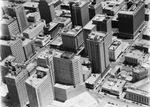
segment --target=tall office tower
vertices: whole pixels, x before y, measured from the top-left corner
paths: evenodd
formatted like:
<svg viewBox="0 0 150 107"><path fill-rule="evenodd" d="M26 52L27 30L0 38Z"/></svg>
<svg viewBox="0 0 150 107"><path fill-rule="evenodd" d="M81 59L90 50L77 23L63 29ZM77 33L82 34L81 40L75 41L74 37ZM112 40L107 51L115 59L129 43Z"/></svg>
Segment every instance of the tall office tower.
<svg viewBox="0 0 150 107"><path fill-rule="evenodd" d="M102 4L100 3L96 3L96 4L92 2L89 4L89 18L91 19L97 14L102 14Z"/></svg>
<svg viewBox="0 0 150 107"><path fill-rule="evenodd" d="M55 84L55 77L54 70L53 57L55 53L55 50L49 50L47 49L45 50L40 53L39 54L37 57L37 65L41 67L48 68L49 68L50 75L51 73L52 75L53 81Z"/></svg>
<svg viewBox="0 0 150 107"><path fill-rule="evenodd" d="M20 62L20 63L25 61L25 56L22 44L22 40L17 38L17 39L7 41L1 40L0 39L1 52L2 50L1 55L2 60L8 56L8 55L12 55L16 58L16 62Z"/></svg>
<svg viewBox="0 0 150 107"><path fill-rule="evenodd" d="M95 24L96 24L97 30L98 31L107 32L108 33L109 41L109 45L111 45L112 41L112 34L111 21L111 17L109 16L97 14L96 15L92 20L94 25Z"/></svg>
<svg viewBox="0 0 150 107"><path fill-rule="evenodd" d="M51 38L55 38L57 35L59 28L59 24L54 22L51 22L49 23L45 26L44 27L43 31L44 29L44 33L45 35L50 34L51 36Z"/></svg>
<svg viewBox="0 0 150 107"><path fill-rule="evenodd" d="M39 2L39 7L38 5L39 9L40 15L42 20L43 18L46 22L46 24L51 22L51 20L52 22L55 17L55 13L54 4L46 1L47 0L41 0Z"/></svg>
<svg viewBox="0 0 150 107"><path fill-rule="evenodd" d="M5 13L13 17L16 17L17 19L20 31L21 32L27 28L29 24L27 20L26 14L24 8L21 4L16 4L18 5L14 4L11 4L13 5L4 6Z"/></svg>
<svg viewBox="0 0 150 107"><path fill-rule="evenodd" d="M144 3L140 2L133 4L130 8L125 10L125 9L120 11L118 14L119 26L119 33L120 33L119 37L128 38L133 39L137 34L140 28L143 27L145 18L144 15L145 17L145 8Z"/></svg>
<svg viewBox="0 0 150 107"><path fill-rule="evenodd" d="M85 55L88 55L87 40L88 36L92 31L96 31L96 25L92 23L92 20L90 20L83 28L83 33L84 41L85 51Z"/></svg>
<svg viewBox="0 0 150 107"><path fill-rule="evenodd" d="M35 53L34 44L32 40L28 39L23 39L23 45L22 43L23 47L23 48L25 55L26 60L30 59Z"/></svg>
<svg viewBox="0 0 150 107"><path fill-rule="evenodd" d="M110 64L109 60L108 45L107 45L108 43L106 42L109 42L107 34L102 32L92 31L89 35L87 41L88 52L89 58L91 62L92 68L92 72L95 73L101 73L101 77L102 76L106 73L105 70L106 72L108 67L109 69L109 62Z"/></svg>
<svg viewBox="0 0 150 107"><path fill-rule="evenodd" d="M70 4L71 16L71 20L74 28L75 25L79 26L83 26L82 27L86 25L88 23L89 19L88 3L88 2L81 1L75 2L71 1Z"/></svg>
<svg viewBox="0 0 150 107"><path fill-rule="evenodd" d="M5 76L6 83L8 88L10 100L14 103L14 107L23 107L27 104L29 100L28 101L27 89L26 91L25 81L28 77L28 73L26 69L22 69L21 67L18 67L16 63L11 63L10 65L9 63L10 73L7 73L9 74Z"/></svg>
<svg viewBox="0 0 150 107"><path fill-rule="evenodd" d="M63 29L61 33L62 40L64 49L67 51L77 52L78 49L79 51L79 49L83 44L84 40L83 39L83 31L81 26L76 26L76 27L70 30L68 29Z"/></svg>
<svg viewBox="0 0 150 107"><path fill-rule="evenodd" d="M55 79L56 83L59 83L68 85L72 85L76 86L81 84L83 81L83 79L81 67L81 63L80 59L81 57L74 54L75 53L67 52L56 52L54 58L54 63Z"/></svg>
<svg viewBox="0 0 150 107"><path fill-rule="evenodd" d="M17 18L13 18L9 16L6 16L2 18L1 23L1 34L2 34L1 38L4 39L2 38L6 38L10 39L13 34L15 36L20 33L18 23L16 19Z"/></svg>
<svg viewBox="0 0 150 107"><path fill-rule="evenodd" d="M52 83L50 75L49 76L48 72L38 70L25 81L26 86L29 99L29 101L30 107L45 107L49 105L49 104L53 102L54 98L53 84Z"/></svg>
<svg viewBox="0 0 150 107"><path fill-rule="evenodd" d="M0 77L3 83L7 83L6 82L4 77L8 74L9 70L8 64L9 66L10 62L16 61L15 60L15 57L10 55L9 56L4 59L4 60L0 62L0 67L1 71L0 74L1 76Z"/></svg>

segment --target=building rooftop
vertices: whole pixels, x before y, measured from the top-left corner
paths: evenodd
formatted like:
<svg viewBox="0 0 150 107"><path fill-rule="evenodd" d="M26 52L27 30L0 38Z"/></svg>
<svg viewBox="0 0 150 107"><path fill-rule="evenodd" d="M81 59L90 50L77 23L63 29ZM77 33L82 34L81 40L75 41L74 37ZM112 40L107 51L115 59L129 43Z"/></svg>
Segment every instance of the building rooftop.
<svg viewBox="0 0 150 107"><path fill-rule="evenodd" d="M140 66L137 66L133 68L133 72L136 73L140 73L148 71L144 68L145 67Z"/></svg>
<svg viewBox="0 0 150 107"><path fill-rule="evenodd" d="M121 91L122 90L124 85L125 85L126 81L124 80L118 79L116 84L112 87L112 90Z"/></svg>
<svg viewBox="0 0 150 107"><path fill-rule="evenodd" d="M106 35L106 33L104 32L93 31L88 35L88 39L94 41L98 41L98 42L103 40L103 39Z"/></svg>
<svg viewBox="0 0 150 107"><path fill-rule="evenodd" d="M47 79L49 75L45 72L41 71L37 71L29 77L26 81L26 83L27 83L36 88L40 86L45 80L46 79Z"/></svg>
<svg viewBox="0 0 150 107"><path fill-rule="evenodd" d="M78 56L71 52L65 51L56 51L54 57L66 59L73 59L77 57L78 57Z"/></svg>
<svg viewBox="0 0 150 107"><path fill-rule="evenodd" d="M135 2L134 3L129 9L125 8L120 11L119 10L119 14L124 14L133 15L138 11L139 11L142 6L144 6L144 3L142 1L138 0Z"/></svg>
<svg viewBox="0 0 150 107"><path fill-rule="evenodd" d="M38 54L37 58L43 58L41 59L46 58L51 58L54 54L54 50L49 50L47 49Z"/></svg>
<svg viewBox="0 0 150 107"><path fill-rule="evenodd" d="M109 49L114 51L115 50L120 46L122 42L118 40L116 40L114 41L113 42L110 46Z"/></svg>
<svg viewBox="0 0 150 107"><path fill-rule="evenodd" d="M134 46L139 46L144 47L149 49L150 52L150 41L142 39L137 39L134 44Z"/></svg>
<svg viewBox="0 0 150 107"><path fill-rule="evenodd" d="M87 4L87 2L78 0L74 0L74 2L73 6L77 7L81 7L80 8Z"/></svg>
<svg viewBox="0 0 150 107"><path fill-rule="evenodd" d="M5 15L0 22L2 24L7 24L7 25L14 21L15 20L17 19L15 18L13 18L9 16Z"/></svg>
<svg viewBox="0 0 150 107"><path fill-rule="evenodd" d="M83 29L90 30L91 30L96 27L95 23L94 25L91 19L83 28Z"/></svg>
<svg viewBox="0 0 150 107"><path fill-rule="evenodd" d="M0 45L2 45L9 46L14 44L21 39L16 38L18 39L14 38L11 38L11 39L7 41L3 40L0 40Z"/></svg>
<svg viewBox="0 0 150 107"><path fill-rule="evenodd" d="M47 24L47 26L49 29L50 30L51 30L59 24L54 22L49 22L51 23Z"/></svg>
<svg viewBox="0 0 150 107"><path fill-rule="evenodd" d="M82 27L80 26L76 26L76 27L70 30L71 29L63 29L61 33L61 35L69 36L73 36L73 37L77 35L82 29Z"/></svg>
<svg viewBox="0 0 150 107"><path fill-rule="evenodd" d="M138 50L132 49L134 50L130 50L125 56L125 57L129 57L137 59L139 59L143 54L144 53Z"/></svg>
<svg viewBox="0 0 150 107"><path fill-rule="evenodd" d="M62 23L66 25L71 22L71 19L69 18L62 17L58 17L54 19L53 22L58 23Z"/></svg>
<svg viewBox="0 0 150 107"><path fill-rule="evenodd" d="M127 90L127 91L138 94L144 96L146 96L150 98L150 79L148 78L144 78L146 79L143 79L135 83L130 86L129 87Z"/></svg>
<svg viewBox="0 0 150 107"><path fill-rule="evenodd" d="M23 44L21 45L25 46L33 40L31 40L26 38L23 40Z"/></svg>
<svg viewBox="0 0 150 107"><path fill-rule="evenodd" d="M7 62L10 62L15 61L15 57L10 55L9 56L5 58L5 59L0 62L0 66L5 66L6 61Z"/></svg>
<svg viewBox="0 0 150 107"><path fill-rule="evenodd" d="M23 5L26 9L26 7L33 8L38 8L39 3L37 2L32 2L28 1L24 3L23 4Z"/></svg>
<svg viewBox="0 0 150 107"><path fill-rule="evenodd" d="M91 74L91 75L86 81L86 83L91 84L95 84L101 75L99 74Z"/></svg>
<svg viewBox="0 0 150 107"><path fill-rule="evenodd" d="M104 15L100 14L96 14L92 19L92 21L97 21L101 22L105 21L110 20L111 17Z"/></svg>
<svg viewBox="0 0 150 107"><path fill-rule="evenodd" d="M50 44L50 45L57 46L61 46L62 44L62 40L61 36L57 36L57 37L53 39L53 40Z"/></svg>
<svg viewBox="0 0 150 107"><path fill-rule="evenodd" d="M120 91L122 90L126 82L125 80L118 79L114 79L112 80L114 81L110 80L105 81L105 82L102 86L102 88L107 89L111 91L111 90Z"/></svg>
<svg viewBox="0 0 150 107"><path fill-rule="evenodd" d="M67 85L56 83L54 87L57 88L64 89L65 90L71 88L73 88L73 85Z"/></svg>

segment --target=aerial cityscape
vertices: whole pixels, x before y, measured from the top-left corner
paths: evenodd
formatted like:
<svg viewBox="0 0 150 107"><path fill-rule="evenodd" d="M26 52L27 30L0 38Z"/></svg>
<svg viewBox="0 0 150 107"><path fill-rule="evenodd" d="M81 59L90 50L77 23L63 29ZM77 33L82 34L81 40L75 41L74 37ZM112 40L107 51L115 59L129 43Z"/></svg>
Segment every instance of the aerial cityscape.
<svg viewBox="0 0 150 107"><path fill-rule="evenodd" d="M1 27L0 36L0 98L1 102L0 107L150 107L150 0L1 0L0 5L0 29Z"/></svg>

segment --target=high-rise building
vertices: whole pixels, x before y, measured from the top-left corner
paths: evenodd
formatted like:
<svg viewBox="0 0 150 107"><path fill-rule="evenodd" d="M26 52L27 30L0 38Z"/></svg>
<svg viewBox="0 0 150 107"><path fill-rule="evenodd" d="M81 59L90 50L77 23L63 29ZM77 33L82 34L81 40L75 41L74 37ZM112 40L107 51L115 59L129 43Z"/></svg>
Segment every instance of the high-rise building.
<svg viewBox="0 0 150 107"><path fill-rule="evenodd" d="M56 83L59 83L68 85L72 85L76 86L81 84L82 82L83 84L83 78L82 74L81 65L80 56L75 55L74 53L68 52L56 52L54 58L54 63L55 79Z"/></svg>
<svg viewBox="0 0 150 107"><path fill-rule="evenodd" d="M92 31L96 31L96 25L94 24L93 23L91 19L83 28L83 34L84 40L85 54L86 56L88 54L87 41L88 36Z"/></svg>
<svg viewBox="0 0 150 107"><path fill-rule="evenodd" d="M20 32L21 32L27 28L29 24L27 20L27 19L24 7L22 6L24 5L19 4L15 5L17 4L13 4L5 6L4 7L5 13L13 17L16 17L18 22Z"/></svg>
<svg viewBox="0 0 150 107"><path fill-rule="evenodd" d="M129 9L125 9L120 11L118 14L119 26L119 33L120 33L119 37L128 38L133 39L137 34L140 28L144 25L145 15L145 8L144 3L140 2L133 4Z"/></svg>
<svg viewBox="0 0 150 107"><path fill-rule="evenodd" d="M97 14L102 14L102 7L101 3L97 3L95 4L92 2L93 3L89 4L89 18L91 19Z"/></svg>
<svg viewBox="0 0 150 107"><path fill-rule="evenodd" d="M51 36L51 38L55 38L57 35L59 28L59 24L54 22L52 22L48 23L45 27L44 25L44 34L47 35L45 34L50 34Z"/></svg>
<svg viewBox="0 0 150 107"><path fill-rule="evenodd" d="M112 42L112 34L111 21L111 17L109 16L98 14L96 14L94 18L92 20L93 24L96 24L97 30L98 31L107 32L108 33L109 41L109 46Z"/></svg>
<svg viewBox="0 0 150 107"><path fill-rule="evenodd" d="M84 41L83 38L83 31L81 26L76 26L76 27L70 30L68 29L63 29L61 33L62 40L64 49L67 51L77 52L78 49L82 46Z"/></svg>
<svg viewBox="0 0 150 107"><path fill-rule="evenodd" d="M8 73L5 77L6 83L8 88L9 94L9 96L11 100L14 104L15 107L21 107L25 106L28 102L28 97L26 88L25 83L25 81L28 77L28 73L26 69L22 69L22 68L17 66L17 63L12 63L12 65L11 63L9 67L10 69L10 73Z"/></svg>
<svg viewBox="0 0 150 107"><path fill-rule="evenodd" d="M5 37L9 39L12 38L9 36L13 36L11 35L15 36L20 33L18 23L16 19L17 18L11 18L13 17L5 16L7 17L3 17L3 19L1 21L1 30L2 34L1 38L4 38Z"/></svg>
<svg viewBox="0 0 150 107"><path fill-rule="evenodd" d="M107 35L108 35L107 33L94 31L90 33L87 40L88 53L90 61L91 61L92 68L92 72L95 73L101 73L102 75L102 76L106 73L105 70L106 72L108 67L109 69L109 62L110 64L109 60L108 45L109 40Z"/></svg>
<svg viewBox="0 0 150 107"><path fill-rule="evenodd" d="M39 2L39 7L38 5L39 9L40 15L42 20L43 18L46 22L46 24L51 22L51 20L52 22L55 17L55 13L54 4L45 0L41 0Z"/></svg>
<svg viewBox="0 0 150 107"><path fill-rule="evenodd" d="M32 40L28 39L24 39L23 42L22 46L23 44L23 48L25 55L26 60L27 60L32 57L35 53L34 45Z"/></svg>
<svg viewBox="0 0 150 107"><path fill-rule="evenodd" d="M34 73L32 73L34 74L30 76L25 82L26 86L29 99L29 101L30 107L44 107L48 106L52 101L53 103L54 97L54 91L53 86L54 88L52 81L51 82L51 77L48 72L40 70L38 70Z"/></svg>
<svg viewBox="0 0 150 107"><path fill-rule="evenodd" d="M48 68L49 68L50 75L51 73L52 75L53 81L55 84L55 77L54 70L53 57L55 53L55 50L49 50L47 49L45 50L40 53L39 54L37 57L37 65L41 67Z"/></svg>
<svg viewBox="0 0 150 107"><path fill-rule="evenodd" d="M0 41L1 51L2 49L1 56L2 60L8 56L8 55L12 55L16 58L16 62L20 62L20 63L25 61L26 59L25 60L25 55L22 44L22 40L17 38L17 39L7 41L1 40Z"/></svg>
<svg viewBox="0 0 150 107"><path fill-rule="evenodd" d="M71 16L71 20L74 28L75 25L79 26L83 26L82 27L86 25L88 23L89 19L88 3L89 2L80 1L76 1L78 2L71 1L70 4Z"/></svg>
<svg viewBox="0 0 150 107"><path fill-rule="evenodd" d="M0 62L0 64L1 74L0 72L2 82L6 83L5 78L4 77L8 74L9 70L8 64L9 66L10 62L16 61L15 60L15 57L10 55L9 56L4 59L4 60Z"/></svg>

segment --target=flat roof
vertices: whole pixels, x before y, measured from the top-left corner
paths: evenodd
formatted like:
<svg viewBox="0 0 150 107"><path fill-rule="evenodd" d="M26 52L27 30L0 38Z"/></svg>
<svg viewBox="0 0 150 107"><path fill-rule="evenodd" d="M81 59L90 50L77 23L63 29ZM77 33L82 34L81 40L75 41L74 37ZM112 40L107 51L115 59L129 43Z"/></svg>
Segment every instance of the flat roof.
<svg viewBox="0 0 150 107"><path fill-rule="evenodd" d="M40 86L49 76L50 75L46 74L41 78L38 78L36 73L39 71L37 71L29 77L26 81L26 83L27 83L36 88ZM44 72L43 71L43 73L44 73ZM46 72L45 71L45 73L46 73Z"/></svg>
<svg viewBox="0 0 150 107"><path fill-rule="evenodd" d="M121 47L122 42L118 40L117 40L113 41L114 42L110 45L109 49L112 50L116 50L120 45Z"/></svg>
<svg viewBox="0 0 150 107"><path fill-rule="evenodd" d="M149 97L150 99L150 79L148 78L144 78L146 79L143 79L131 85L127 90L127 91L137 94Z"/></svg>
<svg viewBox="0 0 150 107"><path fill-rule="evenodd" d="M32 41L32 40L25 38L25 40L24 40L22 45L25 46Z"/></svg>
<svg viewBox="0 0 150 107"><path fill-rule="evenodd" d="M95 84L95 83L99 78L101 75L99 74L91 74L91 75L86 81L86 83L91 84Z"/></svg>
<svg viewBox="0 0 150 107"><path fill-rule="evenodd" d="M105 32L92 31L88 36L88 39L94 41L100 41L104 39L104 37L108 34Z"/></svg>
<svg viewBox="0 0 150 107"><path fill-rule="evenodd" d="M49 50L47 49L43 51L38 54L37 58L47 58L48 57L49 58L53 56L54 54L54 50Z"/></svg>
<svg viewBox="0 0 150 107"><path fill-rule="evenodd" d="M62 37L60 36L58 36L54 39L53 40L50 44L52 45L59 46L63 45L62 44Z"/></svg>
<svg viewBox="0 0 150 107"><path fill-rule="evenodd" d="M138 59L142 56L143 52L142 52L138 50L131 50L124 56L127 57Z"/></svg>
<svg viewBox="0 0 150 107"><path fill-rule="evenodd" d="M24 8L25 7L38 8L39 3L37 2L32 2L28 1L24 3L23 4Z"/></svg>
<svg viewBox="0 0 150 107"><path fill-rule="evenodd" d="M76 26L75 28L71 29L64 29L61 31L61 35L69 36L73 36L73 37L77 35L82 29L82 27L80 26Z"/></svg>
<svg viewBox="0 0 150 107"><path fill-rule="evenodd" d="M75 87L72 85L68 85L57 83L53 86L56 88L64 89L64 90Z"/></svg>

